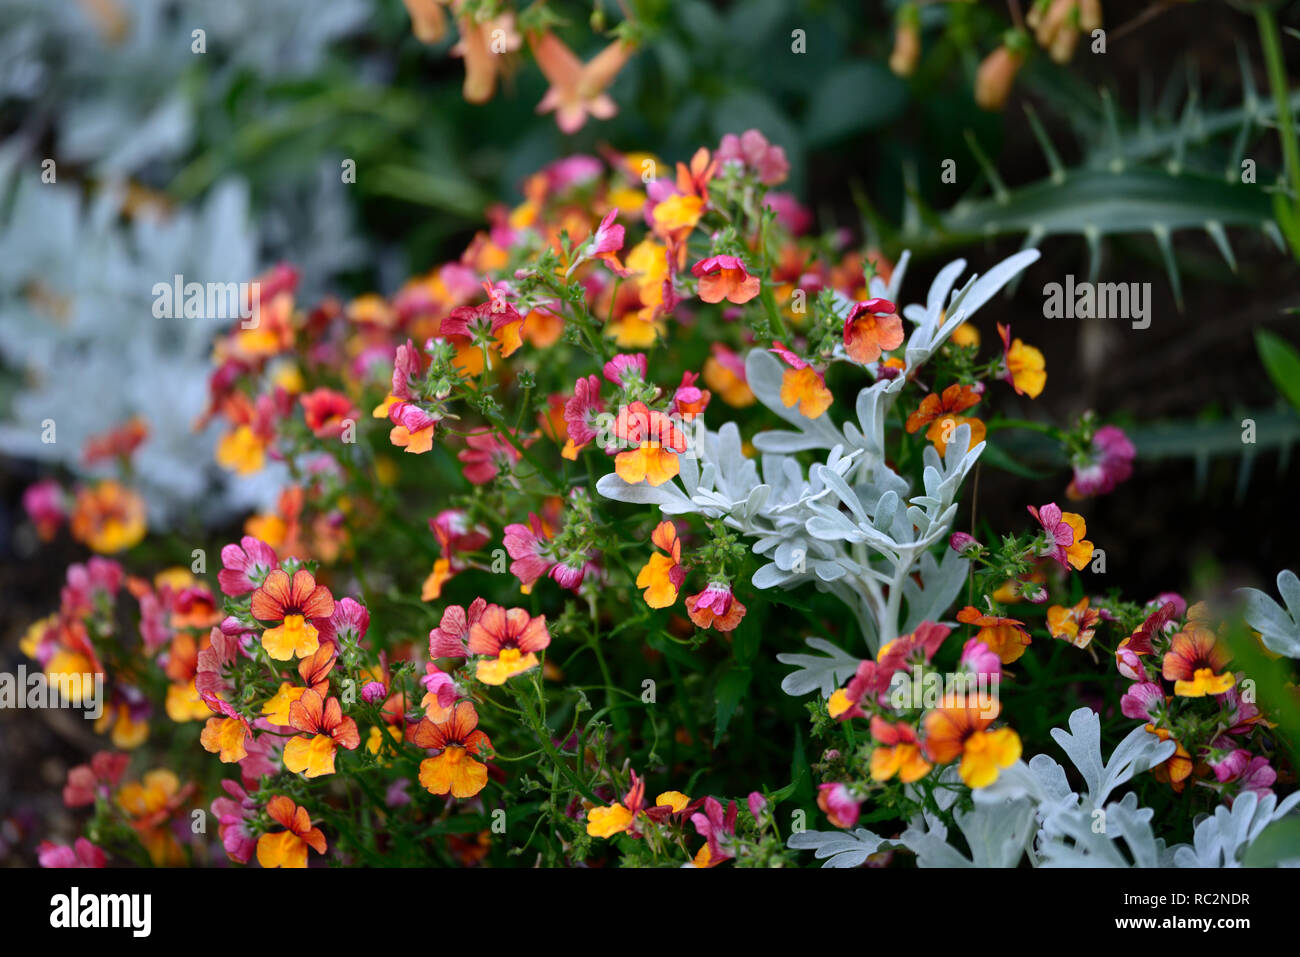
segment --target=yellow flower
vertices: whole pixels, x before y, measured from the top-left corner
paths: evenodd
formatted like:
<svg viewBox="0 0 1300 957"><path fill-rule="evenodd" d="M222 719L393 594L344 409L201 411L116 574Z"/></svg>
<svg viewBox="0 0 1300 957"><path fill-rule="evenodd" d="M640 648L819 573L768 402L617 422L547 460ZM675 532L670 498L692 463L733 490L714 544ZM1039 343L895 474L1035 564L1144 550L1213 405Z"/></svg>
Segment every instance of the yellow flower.
<svg viewBox="0 0 1300 957"><path fill-rule="evenodd" d="M219 441L216 451L216 460L222 467L239 475L247 475L261 470L265 463L265 444L254 432L250 426L243 424L228 433Z"/></svg>
<svg viewBox="0 0 1300 957"><path fill-rule="evenodd" d="M588 813L587 833L591 836L601 838L608 838L628 830L634 819L633 813L621 804L617 804L607 807L598 807L591 809Z"/></svg>
<svg viewBox="0 0 1300 957"><path fill-rule="evenodd" d="M1005 727L992 731L976 731L967 738L964 748L964 754L960 767L960 775L967 786L977 789L989 786L997 780L1000 769L1009 767L1020 758L1022 749L1021 742L1015 730Z"/></svg>
<svg viewBox="0 0 1300 957"><path fill-rule="evenodd" d="M289 682L285 681L280 686L275 695L264 703L260 712L271 723L278 726L286 726L290 725L289 712L292 704L300 699L305 691L306 687L296 687Z"/></svg>
<svg viewBox="0 0 1300 957"><path fill-rule="evenodd" d="M287 615L279 626L266 630L263 634L261 640L262 645L273 659L281 661L289 660L295 657L302 658L315 653L319 646L318 629L301 615Z"/></svg>

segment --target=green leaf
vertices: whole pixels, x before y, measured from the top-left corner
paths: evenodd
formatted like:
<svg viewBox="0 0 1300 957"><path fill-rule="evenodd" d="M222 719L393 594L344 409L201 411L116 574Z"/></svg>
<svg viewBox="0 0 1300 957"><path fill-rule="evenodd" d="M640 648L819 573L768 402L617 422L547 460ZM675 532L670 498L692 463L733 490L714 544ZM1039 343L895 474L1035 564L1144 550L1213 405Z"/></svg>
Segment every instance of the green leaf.
<svg viewBox="0 0 1300 957"><path fill-rule="evenodd" d="M1300 817L1291 816L1274 822L1264 829L1247 850L1243 863L1249 867L1272 867L1286 860L1300 859Z"/></svg>
<svg viewBox="0 0 1300 957"><path fill-rule="evenodd" d="M748 688L752 678L752 673L748 667L731 666L719 679L715 693L717 705L714 746L718 746L735 711Z"/></svg>
<svg viewBox="0 0 1300 957"><path fill-rule="evenodd" d="M999 447L986 440L986 445L980 460L986 462L991 466L1025 478L1038 480L1047 478L1048 474L1030 468L1015 460Z"/></svg>
<svg viewBox="0 0 1300 957"><path fill-rule="evenodd" d="M1275 334L1260 329L1255 336L1258 352L1269 375L1278 390L1290 403L1293 407L1300 411L1300 355L1290 343Z"/></svg>
<svg viewBox="0 0 1300 957"><path fill-rule="evenodd" d="M811 99L804 133L809 146L818 146L856 133L885 126L900 114L906 101L906 86L880 64L868 61L847 64L828 73Z"/></svg>

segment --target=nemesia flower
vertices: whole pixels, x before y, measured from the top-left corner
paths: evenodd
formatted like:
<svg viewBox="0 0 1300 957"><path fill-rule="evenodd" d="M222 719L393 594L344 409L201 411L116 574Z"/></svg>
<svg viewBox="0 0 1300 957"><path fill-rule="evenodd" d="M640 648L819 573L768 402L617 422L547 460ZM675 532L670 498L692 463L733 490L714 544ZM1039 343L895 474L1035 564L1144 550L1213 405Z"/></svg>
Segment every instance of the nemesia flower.
<svg viewBox="0 0 1300 957"><path fill-rule="evenodd" d="M823 783L818 786L817 805L824 812L832 825L844 829L852 828L857 822L860 814L860 801L854 799L847 786L842 783Z"/></svg>
<svg viewBox="0 0 1300 957"><path fill-rule="evenodd" d="M983 549L983 545L970 534L961 532L955 532L950 536L949 545L951 549L964 557Z"/></svg>
<svg viewBox="0 0 1300 957"><path fill-rule="evenodd" d="M700 388L695 384L699 377L698 373L684 370L681 382L674 393L672 403L672 413L679 416L685 421L689 421L698 415L702 415L707 407L711 398L710 390Z"/></svg>
<svg viewBox="0 0 1300 957"><path fill-rule="evenodd" d="M340 438L349 422L355 425L361 414L347 397L336 391L322 387L298 397L303 407L306 424L317 438L327 439Z"/></svg>
<svg viewBox="0 0 1300 957"><path fill-rule="evenodd" d="M528 525L513 523L505 526L503 544L512 560L510 571L525 588L530 588L538 579L547 574L554 563L549 551L551 536L549 529L536 514L530 513Z"/></svg>
<svg viewBox="0 0 1300 957"><path fill-rule="evenodd" d="M1011 618L985 614L973 606L966 606L957 613L957 620L962 623L976 626L980 629L975 636L975 640L985 645L987 649L998 656L1002 664L1012 664L1024 655L1025 649L1033 642L1022 621Z"/></svg>
<svg viewBox="0 0 1300 957"><path fill-rule="evenodd" d="M289 725L300 733L286 742L283 758L286 769L309 778L335 773L335 756L338 744L349 750L354 750L360 745L360 736L354 720L350 717L344 717L338 699L333 696L326 698L314 688L308 688L289 708Z"/></svg>
<svg viewBox="0 0 1300 957"><path fill-rule="evenodd" d="M737 305L745 303L760 295L760 278L749 274L743 261L737 257L729 255L715 255L696 262L690 272L699 279L699 295L702 302L717 303L725 300Z"/></svg>
<svg viewBox="0 0 1300 957"><path fill-rule="evenodd" d="M997 781L1000 770L1011 766L1021 756L1021 743L1018 735L1010 728L987 730L1000 711L1000 701L984 695L947 695L940 707L929 711L922 720L925 736L925 750L930 759L943 765L961 757L959 772L963 781L974 790L985 787Z"/></svg>
<svg viewBox="0 0 1300 957"><path fill-rule="evenodd" d="M1078 648L1087 648L1095 633L1095 627L1100 618L1099 610L1089 608L1089 598L1085 596L1072 608L1054 605L1047 610L1047 622L1049 633L1055 638L1063 639Z"/></svg>
<svg viewBox="0 0 1300 957"><path fill-rule="evenodd" d="M649 409L644 402L638 401L620 409L614 424L614 434L620 442L636 446L630 450L617 453L615 460L615 473L630 485L646 481L652 486L659 486L669 481L679 473L680 467L677 455L686 451L686 438L676 427L668 416L661 411Z"/></svg>
<svg viewBox="0 0 1300 957"><path fill-rule="evenodd" d="M284 570L277 568L268 574L262 585L253 594L250 609L252 616L259 621L277 623L262 634L261 643L271 657L281 661L314 654L319 644L317 620L330 618L334 611L335 602L328 588L317 584L313 575L305 569L298 569L291 580Z"/></svg>
<svg viewBox="0 0 1300 957"><path fill-rule="evenodd" d="M94 755L89 763L76 766L69 770L62 794L65 806L72 808L94 804L97 798L107 798L117 786L125 772L130 759L128 754L100 751Z"/></svg>
<svg viewBox="0 0 1300 957"><path fill-rule="evenodd" d="M439 626L429 632L429 653L431 658L467 658L470 653L467 647L469 632L472 625L478 622L487 606L486 600L480 597L475 599L467 608L459 606L449 606L444 610Z"/></svg>
<svg viewBox="0 0 1300 957"><path fill-rule="evenodd" d="M499 605L491 604L486 607L478 620L470 626L467 647L470 654L485 656L476 666L476 677L485 684L500 685L510 678L536 667L539 663L536 653L546 648L551 643L545 616L532 617L524 608L513 608L508 611Z"/></svg>
<svg viewBox="0 0 1300 957"><path fill-rule="evenodd" d="M228 544L221 549L223 569L218 572L218 581L223 593L232 597L238 597L253 591L262 584L266 577L277 565L276 553L269 545L252 536L244 535L238 544Z"/></svg>
<svg viewBox="0 0 1300 957"><path fill-rule="evenodd" d="M1082 516L1072 512L1064 512L1053 502L1038 508L1027 506L1029 512L1048 534L1050 551L1046 552L1064 567L1082 570L1091 559L1094 548L1093 544L1082 537L1086 534L1086 525Z"/></svg>
<svg viewBox="0 0 1300 957"><path fill-rule="evenodd" d="M735 163L754 173L762 184L769 186L777 185L786 180L790 167L783 147L771 145L763 134L757 129L750 129L739 136L729 133L724 135L714 155L716 160L722 164Z"/></svg>
<svg viewBox="0 0 1300 957"><path fill-rule="evenodd" d="M705 629L713 627L722 632L730 632L738 626L745 615L746 607L734 598L729 582L712 582L702 591L687 598L685 603L691 620L697 627Z"/></svg>
<svg viewBox="0 0 1300 957"><path fill-rule="evenodd" d="M492 750L491 742L485 733L477 729L478 715L471 701L460 701L445 721L435 722L424 716L410 736L410 741L419 748L438 750L439 754L422 760L419 771L420 784L436 796L449 794L458 799L473 797L486 785L488 774L486 765L476 759Z"/></svg>
<svg viewBox="0 0 1300 957"><path fill-rule="evenodd" d="M724 860L735 856L731 848L735 838L735 826L738 814L738 808L735 801L730 801L725 814L720 803L714 797L707 797L704 803L704 813L694 813L690 820L699 835L708 841L695 860L696 866L714 866ZM707 851L707 856L700 857Z"/></svg>
<svg viewBox="0 0 1300 957"><path fill-rule="evenodd" d="M127 816L129 825L133 828L155 866L176 866L184 862L183 854L170 825L173 817L194 790L193 782L183 785L175 773L166 769L156 769L145 773L140 780L127 782L118 791L114 800Z"/></svg>
<svg viewBox="0 0 1300 957"><path fill-rule="evenodd" d="M806 361L792 352L781 343L775 341L770 348L791 368L784 369L780 397L783 404L788 408L797 405L800 413L809 418L817 418L827 410L833 401L832 395L825 384L824 376Z"/></svg>
<svg viewBox="0 0 1300 957"><path fill-rule="evenodd" d="M369 628L370 614L366 607L351 597L345 597L335 603L334 610L328 619L316 622L319 640L323 643L330 642L334 643L357 644L364 638Z"/></svg>
<svg viewBox="0 0 1300 957"><path fill-rule="evenodd" d="M229 704L209 694L204 699L210 709L218 715L208 719L200 737L201 744L208 752L218 754L222 763L235 763L247 756L245 741L253 736L247 720Z"/></svg>
<svg viewBox="0 0 1300 957"><path fill-rule="evenodd" d="M439 333L443 336L464 336L476 342L484 341L497 335L507 325L523 322L523 318L511 303L507 301L505 289L495 288L485 281L484 287L488 299L480 305L456 307L442 322Z"/></svg>
<svg viewBox="0 0 1300 957"><path fill-rule="evenodd" d="M879 359L883 353L891 351L903 344L905 337L901 319L896 313L896 307L892 302L878 297L854 303L845 321L843 332L843 345L849 357L860 364L866 365Z"/></svg>
<svg viewBox="0 0 1300 957"><path fill-rule="evenodd" d="M637 588L644 589L643 596L649 608L667 608L676 602L680 588L686 577L686 572L681 563L681 542L673 521L665 521L657 525L651 536L653 544L663 551L652 554L646 565L641 568L635 583Z"/></svg>
<svg viewBox="0 0 1300 957"><path fill-rule="evenodd" d="M745 408L755 403L756 397L748 385L743 359L734 352L720 343L714 342L711 347L712 355L706 360L703 370L703 378L714 394L718 394L726 403L734 408Z"/></svg>
<svg viewBox="0 0 1300 957"><path fill-rule="evenodd" d="M39 863L42 868L103 868L107 866L107 858L105 852L86 838L78 837L72 846L54 844L47 840L40 843L36 848Z"/></svg>
<svg viewBox="0 0 1300 957"><path fill-rule="evenodd" d="M985 439L986 427L980 419L958 414L980 402L980 396L974 388L965 384L953 384L944 389L942 396L931 392L925 396L917 410L910 415L906 422L906 430L912 434L924 425L929 425L926 436L935 446L940 455L945 455L948 441L957 428L964 424L970 427L971 433L969 446L973 448Z"/></svg>
<svg viewBox="0 0 1300 957"><path fill-rule="evenodd" d="M1108 493L1131 476L1136 450L1132 443L1121 429L1111 424L1096 430L1091 441L1091 454L1078 457L1073 462L1073 477L1067 489L1067 496L1073 500Z"/></svg>
<svg viewBox="0 0 1300 957"><path fill-rule="evenodd" d="M551 85L536 108L538 113L555 112L558 127L566 134L573 134L585 124L588 115L603 120L613 117L617 112L617 104L604 91L625 64L633 49L631 45L618 38L591 60L584 64L550 29L542 33L528 33L528 41L540 70Z"/></svg>
<svg viewBox="0 0 1300 957"><path fill-rule="evenodd" d="M1003 344L1004 351L1001 378L1010 383L1018 395L1027 395L1032 399L1040 395L1046 383L1045 361L1041 351L1034 347L1025 345L1020 339L1010 340L1010 327L999 323L997 329Z"/></svg>
<svg viewBox="0 0 1300 957"><path fill-rule="evenodd" d="M646 382L648 368L646 355L642 353L636 354L618 354L604 364L602 371L604 377L614 385L625 389L633 385Z"/></svg>
<svg viewBox="0 0 1300 957"><path fill-rule="evenodd" d="M265 833L258 838L256 852L259 864L265 868L306 868L309 847L322 855L327 849L326 839L320 829L314 826L306 809L295 804L292 799L283 795L276 795L267 802L266 811L273 821L281 825L285 830Z"/></svg>
<svg viewBox="0 0 1300 957"><path fill-rule="evenodd" d="M508 473L521 457L521 453L508 441L491 431L483 431L466 435L467 448L458 452L457 457L464 464L463 473L470 484L483 485L493 481L499 474Z"/></svg>
<svg viewBox="0 0 1300 957"><path fill-rule="evenodd" d="M438 668L432 661L426 664L426 674L420 681L426 692L421 701L426 716L435 721L445 720L449 716L451 708L459 696L459 691L452 676Z"/></svg>
<svg viewBox="0 0 1300 957"><path fill-rule="evenodd" d="M1174 635L1162 661L1161 671L1164 678L1175 682L1175 694L1182 697L1201 697L1207 694L1216 695L1225 693L1236 683L1235 675L1225 669L1230 657L1226 647L1219 643L1212 632L1197 626Z"/></svg>
<svg viewBox="0 0 1300 957"><path fill-rule="evenodd" d="M614 222L620 210L613 208L605 216L593 234L591 240L582 250L583 257L600 259L612 272L625 278L633 274L618 261L617 253L624 247L625 227Z"/></svg>
<svg viewBox="0 0 1300 957"><path fill-rule="evenodd" d="M1166 729L1148 723L1145 727L1147 731L1156 735L1162 741L1173 740L1176 746L1175 753L1159 765L1153 768L1151 773L1156 780L1170 784L1175 792L1181 793L1185 787L1187 779L1193 774L1194 763L1186 747Z"/></svg>
<svg viewBox="0 0 1300 957"><path fill-rule="evenodd" d="M131 548L143 539L147 529L145 503L139 495L114 481L105 480L77 491L70 521L70 529L74 538L100 554L112 554Z"/></svg>
<svg viewBox="0 0 1300 957"><path fill-rule="evenodd" d="M619 833L624 833L633 830L636 816L644 808L645 798L645 782L631 771L631 786L621 801L609 806L591 808L588 812L586 830L590 836L601 838L609 838Z"/></svg>
<svg viewBox="0 0 1300 957"><path fill-rule="evenodd" d="M575 381L574 394L566 402L564 408L564 416L568 437L575 447L581 448L597 437L597 417L606 410L599 394L600 390L599 378L592 374Z"/></svg>
<svg viewBox="0 0 1300 957"><path fill-rule="evenodd" d="M104 433L90 437L85 441L82 460L85 465L92 465L104 460L116 458L127 459L148 438L149 430L147 422L139 416L135 416L126 422Z"/></svg>
<svg viewBox="0 0 1300 957"><path fill-rule="evenodd" d="M891 723L878 716L873 716L871 720L871 736L881 744L873 750L871 757L871 777L877 781L887 781L896 774L903 783L911 783L925 776L933 766L924 759L915 730L906 722Z"/></svg>
<svg viewBox="0 0 1300 957"><path fill-rule="evenodd" d="M230 859L243 864L250 862L258 844L249 831L249 824L256 815L257 803L238 783L224 778L220 784L229 796L214 798L210 810L217 819L219 827L218 834L225 850Z"/></svg>
<svg viewBox="0 0 1300 957"><path fill-rule="evenodd" d="M893 672L882 668L874 661L865 658L859 665L853 677L844 688L835 690L828 700L828 711L831 717L841 721L856 717L866 717L861 705L869 699L879 700L889 689Z"/></svg>
<svg viewBox="0 0 1300 957"><path fill-rule="evenodd" d="M1276 770L1272 768L1267 758L1260 756L1253 756L1239 778L1243 791L1252 791L1261 797L1271 793L1272 786L1276 781L1278 776Z"/></svg>
<svg viewBox="0 0 1300 957"><path fill-rule="evenodd" d="M57 482L52 479L44 479L29 486L23 491L22 502L24 510L36 528L38 535L42 541L50 541L67 517L64 494Z"/></svg>
<svg viewBox="0 0 1300 957"><path fill-rule="evenodd" d="M979 675L1000 676L1002 672L1002 664L1001 657L986 644L977 638L970 638L964 644L959 663L961 667L973 674Z"/></svg>
<svg viewBox="0 0 1300 957"><path fill-rule="evenodd" d="M1126 717L1147 722L1153 721L1156 710L1165 703L1164 689L1157 683L1148 681L1140 681L1131 685L1121 699L1121 711Z"/></svg>

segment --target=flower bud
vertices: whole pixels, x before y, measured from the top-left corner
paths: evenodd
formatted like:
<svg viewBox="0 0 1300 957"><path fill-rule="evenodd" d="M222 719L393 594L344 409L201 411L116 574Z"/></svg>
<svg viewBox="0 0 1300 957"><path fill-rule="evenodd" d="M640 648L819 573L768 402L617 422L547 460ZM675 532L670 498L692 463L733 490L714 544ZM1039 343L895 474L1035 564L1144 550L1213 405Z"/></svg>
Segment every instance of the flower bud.
<svg viewBox="0 0 1300 957"><path fill-rule="evenodd" d="M955 532L950 536L949 544L952 550L965 557L982 550L982 544L971 535L963 532Z"/></svg>
<svg viewBox="0 0 1300 957"><path fill-rule="evenodd" d="M900 10L896 26L894 47L889 60L889 65L892 72L901 77L909 77L914 73L920 56L920 29L915 7L909 4Z"/></svg>
<svg viewBox="0 0 1300 957"><path fill-rule="evenodd" d="M1004 107L1024 58L1023 54L1012 50L1009 46L1004 44L988 55L978 68L975 83L975 100L979 108L990 111L999 111Z"/></svg>

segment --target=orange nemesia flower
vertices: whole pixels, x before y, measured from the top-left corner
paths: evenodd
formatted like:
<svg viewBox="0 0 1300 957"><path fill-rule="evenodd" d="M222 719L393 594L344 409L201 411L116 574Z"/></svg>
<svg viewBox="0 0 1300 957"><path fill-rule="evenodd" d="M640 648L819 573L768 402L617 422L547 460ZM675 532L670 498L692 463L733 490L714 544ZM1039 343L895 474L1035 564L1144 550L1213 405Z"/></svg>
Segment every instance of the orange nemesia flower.
<svg viewBox="0 0 1300 957"><path fill-rule="evenodd" d="M681 542L673 521L663 521L655 528L651 537L653 544L664 551L654 553L640 571L636 580L636 587L644 589L643 596L649 608L667 608L676 602L680 588L687 574L681 564Z"/></svg>
<svg viewBox="0 0 1300 957"><path fill-rule="evenodd" d="M998 655L1003 664L1010 664L1022 657L1026 649L1031 643L1031 637L1020 620L985 614L974 606L967 606L958 612L957 619L961 623L974 625L980 628L975 640L983 643L994 653Z"/></svg>
<svg viewBox="0 0 1300 957"><path fill-rule="evenodd" d="M309 847L321 854L326 853L327 843L322 831L312 825L308 812L284 795L276 795L267 802L266 809L270 817L287 830L276 832L267 832L259 837L256 850L258 862L265 868L306 868Z"/></svg>
<svg viewBox="0 0 1300 957"><path fill-rule="evenodd" d="M460 701L446 720L435 723L425 716L411 735L410 740L418 747L439 750L439 755L422 760L419 771L419 781L431 794L444 795L449 793L456 798L471 798L486 786L488 774L486 765L475 759L491 750L491 742L484 732L477 730L477 714L472 702Z"/></svg>
<svg viewBox="0 0 1300 957"><path fill-rule="evenodd" d="M279 623L262 634L261 643L273 659L282 661L314 654L319 646L318 630L311 620L329 618L334 612L334 600L328 588L317 584L311 572L300 568L292 578L282 569L276 568L269 573L261 586L253 593L250 609L252 616L259 621Z"/></svg>

